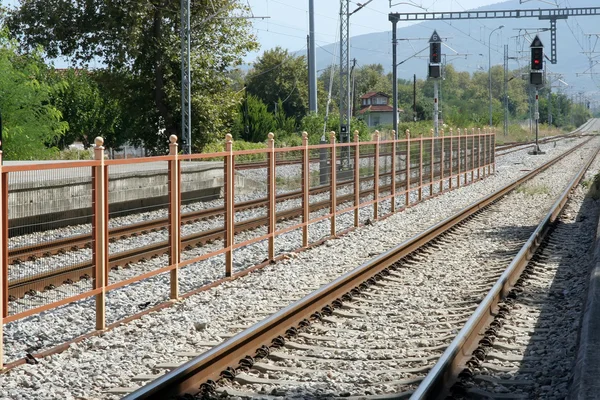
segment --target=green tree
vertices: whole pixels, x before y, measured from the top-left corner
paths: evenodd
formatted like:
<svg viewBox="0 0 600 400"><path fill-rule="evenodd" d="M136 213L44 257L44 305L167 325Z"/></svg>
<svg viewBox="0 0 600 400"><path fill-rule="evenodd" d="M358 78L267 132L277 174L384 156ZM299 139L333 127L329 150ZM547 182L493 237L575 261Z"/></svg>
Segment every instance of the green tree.
<svg viewBox="0 0 600 400"><path fill-rule="evenodd" d="M76 2L69 0L54 0L50 6L46 0L27 0L11 14L10 25L23 44L31 49L41 44L49 57L67 56L80 65L86 66L94 59L106 66L105 85L111 95L118 100L126 118L123 122L132 133L135 141L142 143L154 153L164 152L168 144L168 136L181 132L180 79L179 4L166 0L108 2L103 0ZM197 0L191 4L191 17L192 115L192 139L195 150L200 149L205 143L222 138L233 122L241 94L232 91L230 78L223 72L242 63L242 57L257 46L254 36L249 31L249 21L242 19L214 18L239 15L241 10L238 2L227 0Z"/></svg>
<svg viewBox="0 0 600 400"><path fill-rule="evenodd" d="M240 112L237 120L232 130L234 137L250 142L264 142L267 138L268 133L275 130L276 124L273 114L267 110L267 106L256 96L249 94L240 106Z"/></svg>
<svg viewBox="0 0 600 400"><path fill-rule="evenodd" d="M0 109L2 113L3 123L2 130L3 152L5 159L14 160L45 159L51 157L56 151L55 145L68 128L68 123L61 121L61 112L50 103L51 96L64 85L63 81L53 84L48 83L46 79L46 67L39 52L34 52L29 55L22 55L18 53L16 43L8 39L5 31L0 31Z"/></svg>
<svg viewBox="0 0 600 400"><path fill-rule="evenodd" d="M266 51L257 59L252 70L247 73L247 87L248 93L256 96L264 102L270 111L275 111L275 107L281 99L286 116L295 118L297 122L306 115L308 108L308 76L306 59L304 56L296 57L279 47Z"/></svg>
<svg viewBox="0 0 600 400"><path fill-rule="evenodd" d="M100 136L104 138L106 147L113 148L121 146L127 139L126 134L116 135L120 121L121 115L118 101L105 95L98 84L93 78L93 74L82 70L69 69L65 71L59 69L51 74L52 80L66 83L53 96L52 103L62 112L62 117L70 126L60 141L60 147L64 148L78 139L87 147L93 142L95 137Z"/></svg>

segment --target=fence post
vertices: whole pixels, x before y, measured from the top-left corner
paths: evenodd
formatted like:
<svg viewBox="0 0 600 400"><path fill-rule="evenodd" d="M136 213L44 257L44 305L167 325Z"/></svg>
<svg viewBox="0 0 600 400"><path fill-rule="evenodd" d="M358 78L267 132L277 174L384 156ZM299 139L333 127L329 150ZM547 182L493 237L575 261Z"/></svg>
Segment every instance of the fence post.
<svg viewBox="0 0 600 400"><path fill-rule="evenodd" d="M330 233L332 237L336 236L336 214L337 210L336 196L337 180L336 176L337 168L336 150L335 146L336 140L336 133L333 131L330 132L331 156L331 174L330 178L331 182L330 191L330 201L331 203L330 208L331 216L330 229Z"/></svg>
<svg viewBox="0 0 600 400"><path fill-rule="evenodd" d="M406 155L405 160L406 158L406 190L405 209L410 205L410 199L411 177L411 162L410 158L411 153L410 136L410 131L408 128L406 131L406 140L407 146Z"/></svg>
<svg viewBox="0 0 600 400"><path fill-rule="evenodd" d="M169 139L170 140L169 149L169 155L173 157L169 161L169 178L168 182L169 188L169 243L170 247L169 256L169 264L176 267L170 271L170 299L175 301L179 297L178 274L180 258L180 193L180 161L178 157L177 135L171 135Z"/></svg>
<svg viewBox="0 0 600 400"><path fill-rule="evenodd" d="M268 256L269 260L274 260L275 256L275 241L276 219L276 156L274 150L274 134L270 131L268 134L267 146L269 151L268 154L268 191L269 207L268 209L269 221L268 231L269 235Z"/></svg>
<svg viewBox="0 0 600 400"><path fill-rule="evenodd" d="M422 132L419 137L419 179L418 198L418 202L422 201L422 197L423 175L423 141Z"/></svg>
<svg viewBox="0 0 600 400"><path fill-rule="evenodd" d="M360 162L359 139L359 131L355 129L354 134L354 141L356 144L355 149L354 172L354 207L355 205L354 214L354 227L359 227L360 195L361 188L360 181Z"/></svg>
<svg viewBox="0 0 600 400"><path fill-rule="evenodd" d="M380 133L377 129L374 134L374 138L376 143L375 145L374 172L373 176L374 182L373 189L374 187L374 193L373 200L374 198L373 209L373 214L374 220L378 220L379 190L379 167L380 145Z"/></svg>
<svg viewBox="0 0 600 400"><path fill-rule="evenodd" d="M310 205L309 201L310 185L310 153L308 147L308 133L304 131L302 134L303 154L302 171L302 191L303 223L305 224L302 229L303 241L303 246L304 248L308 247L309 232L307 223L308 223L310 216Z"/></svg>
<svg viewBox="0 0 600 400"><path fill-rule="evenodd" d="M391 187L391 213L394 213L396 210L396 145L397 141L396 136L396 131L392 129L392 137L393 139L391 155L391 183L390 181Z"/></svg>
<svg viewBox="0 0 600 400"><path fill-rule="evenodd" d="M108 259L107 222L108 201L107 196L107 181L106 167L104 161L104 141L102 137L96 137L94 152L95 158L100 164L93 167L93 209L94 215L93 236L94 240L93 257L95 272L94 289L101 289L100 293L96 294L95 298L96 306L96 330L103 330L106 328L105 309Z"/></svg>
<svg viewBox="0 0 600 400"><path fill-rule="evenodd" d="M478 152L477 156L478 160L477 165L477 179L480 180L481 176L480 177L481 171L481 135L478 135Z"/></svg>
<svg viewBox="0 0 600 400"><path fill-rule="evenodd" d="M234 183L235 181L234 168L233 143L231 134L227 134L225 138L225 150L226 154L224 158L224 165L225 169L224 174L225 185L224 190L225 218L224 217L225 227L225 238L224 247L227 249L225 253L225 277L232 277L233 263L233 252L232 247L234 243Z"/></svg>

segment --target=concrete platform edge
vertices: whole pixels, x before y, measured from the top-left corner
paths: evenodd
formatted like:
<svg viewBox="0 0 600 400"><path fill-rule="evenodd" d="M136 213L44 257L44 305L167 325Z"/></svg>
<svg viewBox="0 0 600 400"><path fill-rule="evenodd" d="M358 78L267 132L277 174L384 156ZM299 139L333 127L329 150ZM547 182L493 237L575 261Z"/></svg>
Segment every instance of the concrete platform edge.
<svg viewBox="0 0 600 400"><path fill-rule="evenodd" d="M599 219L596 230L592 256L590 273L583 316L582 315L581 325L578 343L577 355L573 369L573 379L571 384L569 400L581 400L600 399L600 219Z"/></svg>

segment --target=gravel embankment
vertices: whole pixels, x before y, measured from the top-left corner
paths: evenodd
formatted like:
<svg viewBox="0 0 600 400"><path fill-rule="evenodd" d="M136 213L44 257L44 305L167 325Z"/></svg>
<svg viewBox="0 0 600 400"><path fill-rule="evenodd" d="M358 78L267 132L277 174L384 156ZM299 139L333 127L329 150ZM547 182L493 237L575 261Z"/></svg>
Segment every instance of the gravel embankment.
<svg viewBox="0 0 600 400"><path fill-rule="evenodd" d="M502 305L507 312L502 318L496 318L501 325L494 336L489 337L494 345L486 349L486 356L472 371L472 379L467 383L469 398L500 395L532 399L536 398L554 400L567 398L572 392L573 367L577 353L577 343L592 258L590 247L593 243L598 217L598 201L587 195L588 189L580 185L574 192L548 241L542 248L534 262L530 262L524 274L523 281L514 297ZM600 167L597 162L595 168L596 173ZM594 176L588 173L588 179Z"/></svg>
<svg viewBox="0 0 600 400"><path fill-rule="evenodd" d="M267 268L263 272L217 287L160 312L145 316L141 320L125 325L103 335L72 346L68 351L41 361L40 365L20 367L0 378L0 384L9 390L10 398L47 398L84 396L88 398L100 397L103 389L129 384L128 379L134 374L149 371L158 361L172 361L171 353L196 347L195 343L208 340L216 340L219 332L239 315L248 315L250 310L263 305L253 300L268 290L270 307L265 312L273 312L280 304L274 304L273 299L286 292L289 301L400 242L523 174L528 170L553 157L573 145L575 140L548 146L546 155L537 157L526 156L524 152L517 152L498 159L496 176L438 197L338 239ZM5 326L5 350L9 359L22 356L28 348L47 348L93 328L93 301L84 301ZM168 279L164 275L108 294L109 319L118 318L137 310L139 304L147 302L154 304L165 299L168 291ZM223 275L222 259L212 259L181 271L181 287L194 287ZM311 235L325 234L330 230L327 222L311 227ZM194 322L208 322L208 329L196 330ZM237 254L240 258L250 254L251 250L241 249ZM277 239L279 243L287 243L289 234ZM150 262L161 263L160 257Z"/></svg>
<svg viewBox="0 0 600 400"><path fill-rule="evenodd" d="M268 360L260 360L260 364L220 391L239 396L243 394L274 395L295 398L376 395L414 390L507 266L577 170L584 163L575 154L530 181L515 192L409 259L399 264L391 276L369 289L340 311L288 342ZM530 325L533 333L537 324L541 331L547 331L559 314L570 308L571 302L565 303L564 296L579 296L574 311L580 310L587 267L581 260L575 259L568 265L560 265L566 270L563 277L552 283L553 272L539 276L530 289L538 294L532 300L537 311L527 310L517 316L516 326ZM566 390L564 374L572 363L576 344L579 314L575 311L548 336L529 351L531 365L541 362L544 372L538 373L537 393L542 395L527 398L565 398L561 394ZM586 248L591 242L597 210L592 207L582 221L588 220L587 240L578 243L583 237L557 231L553 235L563 252L560 258L542 251L557 268L563 257L572 257ZM537 320L542 308L553 300L555 304L554 315L544 314ZM575 272L569 267L575 267L580 279L565 287ZM543 292L551 285L560 296ZM571 206L565 215L566 219L574 219ZM600 170L600 157L590 169ZM528 330L523 327L522 340L528 340ZM502 393L509 391L496 388L493 392ZM523 388L523 382L517 382L516 389ZM546 296L550 301L536 303ZM550 381L555 383L554 391L550 390ZM570 334L567 343L560 339ZM560 374L551 374L558 369L562 370ZM587 231L581 226L580 235ZM570 256L563 251L568 248ZM568 351L570 360L565 355Z"/></svg>

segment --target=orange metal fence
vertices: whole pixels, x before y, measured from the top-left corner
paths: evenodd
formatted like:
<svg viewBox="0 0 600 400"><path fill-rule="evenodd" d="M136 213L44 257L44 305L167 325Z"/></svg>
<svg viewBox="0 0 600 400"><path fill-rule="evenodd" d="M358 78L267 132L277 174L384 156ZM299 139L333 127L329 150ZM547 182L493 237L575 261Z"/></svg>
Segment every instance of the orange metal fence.
<svg viewBox="0 0 600 400"><path fill-rule="evenodd" d="M105 160L102 138L96 138L95 160L87 161L16 166L0 166L0 199L2 243L0 250L2 269L0 276L0 316L0 365L2 365L2 325L82 299L95 296L95 329L106 329L106 297L108 292L168 272L170 282L169 299L180 298L180 272L209 258L222 257L223 277L232 277L262 260L273 260L293 248L278 246L277 238L285 235L291 239L295 250L406 208L423 200L483 178L495 170L495 135L493 131L460 130L438 137L412 137L406 131L406 139L381 141L377 131L372 142L359 142L357 131L352 143L335 143L335 133L331 132L328 144L308 145L307 133L303 133L303 146L291 148L276 148L273 134L268 135L267 149L233 151L231 135L227 137L224 153L179 155L177 138L172 135L169 156L119 160ZM160 200L152 204L156 221L163 219L168 239L164 245L166 258L150 268L143 268L119 279L111 276L112 259L120 255L110 249L114 232L122 223L120 214L108 208L118 193L112 188L123 174L146 173L150 165L167 170L164 181L156 177ZM34 234L57 222L48 217L51 207L61 207L49 199L37 220L9 237L10 222L15 216L17 205L26 213L27 201L20 199L25 191L57 178L72 181L71 196L80 196L80 208L88 210L87 216L72 218L82 225L75 233L90 236L86 249L74 249L82 253L78 258L63 252L22 260L9 255L27 246L34 248L56 239L51 233ZM9 292L24 280L38 275L56 277L89 264L87 272L79 272L86 281L73 290L60 290L61 295L43 296L55 289L52 285L37 293L27 293L9 299ZM217 225L222 224L207 250L201 251L182 246L201 233L184 229L186 221L195 215L195 203L210 202ZM205 198L182 186L182 165L202 165L203 161L223 172L215 178L215 196ZM249 247L256 249L258 261L236 262L236 252ZM252 157L267 160L252 167L236 168L236 163ZM251 182L244 195L236 195L238 178ZM262 221L244 214L247 207L261 213ZM160 255L161 235L148 246L156 246ZM311 233L310 225L323 226L322 232ZM147 212L146 203L141 201L137 213ZM254 227L235 234L245 224ZM39 263L46 256L56 261ZM53 262L61 265L52 271Z"/></svg>

